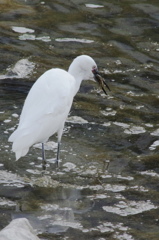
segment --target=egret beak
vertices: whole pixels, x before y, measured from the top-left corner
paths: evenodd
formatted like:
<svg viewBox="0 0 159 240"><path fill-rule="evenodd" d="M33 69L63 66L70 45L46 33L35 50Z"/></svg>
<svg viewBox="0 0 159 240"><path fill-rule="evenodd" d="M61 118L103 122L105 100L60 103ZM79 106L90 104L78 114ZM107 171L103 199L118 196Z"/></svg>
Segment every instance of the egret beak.
<svg viewBox="0 0 159 240"><path fill-rule="evenodd" d="M106 95L107 95L107 93L105 89L107 87L108 90L111 91L109 87L105 81L100 75L97 69L95 67L92 71L93 75L94 73L94 78L95 80L99 85Z"/></svg>

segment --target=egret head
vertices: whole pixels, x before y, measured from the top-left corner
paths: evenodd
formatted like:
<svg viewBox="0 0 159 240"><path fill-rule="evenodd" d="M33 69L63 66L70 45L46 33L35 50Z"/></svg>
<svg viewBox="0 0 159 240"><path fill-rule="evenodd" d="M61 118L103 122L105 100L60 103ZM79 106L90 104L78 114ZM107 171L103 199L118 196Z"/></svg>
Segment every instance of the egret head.
<svg viewBox="0 0 159 240"><path fill-rule="evenodd" d="M105 89L106 87L110 90L104 79L101 77L98 71L97 65L93 59L90 56L86 55L81 55L77 57L73 60L73 61L69 68L69 73L70 73L76 78L81 78L81 80L93 80L93 79L97 82L104 92L106 94L107 94Z"/></svg>

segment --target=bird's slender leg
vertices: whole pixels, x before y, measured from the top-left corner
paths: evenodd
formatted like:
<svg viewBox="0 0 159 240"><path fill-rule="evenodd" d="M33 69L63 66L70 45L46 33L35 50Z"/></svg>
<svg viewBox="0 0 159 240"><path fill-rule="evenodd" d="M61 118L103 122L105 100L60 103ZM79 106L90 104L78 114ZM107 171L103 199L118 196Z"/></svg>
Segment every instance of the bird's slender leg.
<svg viewBox="0 0 159 240"><path fill-rule="evenodd" d="M56 161L57 163L57 167L59 167L59 162L60 148L60 142L58 142L57 151L57 157Z"/></svg>
<svg viewBox="0 0 159 240"><path fill-rule="evenodd" d="M57 152L57 158L56 163L57 161L57 167L59 167L59 163L60 151L60 146L62 134L63 133L64 123L61 125L61 127L57 133L58 137L58 141Z"/></svg>
<svg viewBox="0 0 159 240"><path fill-rule="evenodd" d="M43 170L46 170L46 161L45 154L44 143L42 143L42 164Z"/></svg>

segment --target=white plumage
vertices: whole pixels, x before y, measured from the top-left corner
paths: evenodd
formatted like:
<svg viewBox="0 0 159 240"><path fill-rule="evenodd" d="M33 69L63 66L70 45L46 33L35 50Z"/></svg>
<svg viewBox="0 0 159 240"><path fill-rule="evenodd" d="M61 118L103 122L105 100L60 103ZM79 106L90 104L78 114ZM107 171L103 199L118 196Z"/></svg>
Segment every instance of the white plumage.
<svg viewBox="0 0 159 240"><path fill-rule="evenodd" d="M94 60L90 57L86 55L82 55L74 59L74 60L70 66L68 72L64 70L60 69L52 69L45 72L34 84L30 90L24 104L20 118L18 127L12 134L9 138L9 142L13 142L12 149L16 155L16 161L21 157L26 155L32 145L36 143L43 143L47 141L53 134L57 133L58 137L58 143L60 143L65 121L68 115L75 95L79 89L82 80L89 79L93 79L94 75L94 71L97 70L97 66Z"/></svg>

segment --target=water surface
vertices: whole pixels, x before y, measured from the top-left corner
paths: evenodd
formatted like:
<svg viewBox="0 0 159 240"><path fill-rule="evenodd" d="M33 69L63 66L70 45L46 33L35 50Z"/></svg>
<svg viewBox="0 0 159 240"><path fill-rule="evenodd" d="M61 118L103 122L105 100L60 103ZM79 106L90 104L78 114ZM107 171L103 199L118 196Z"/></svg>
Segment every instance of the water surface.
<svg viewBox="0 0 159 240"><path fill-rule="evenodd" d="M94 1L90 2L82 1L51 1L27 0L7 1L0 0L0 49L1 53L0 64L0 99L1 103L0 116L1 127L0 142L0 227L4 228L13 218L26 217L37 231L41 239L87 239L103 240L107 239L138 240L152 239L157 240L159 235L159 193L158 189L159 169L159 125L158 121L159 111L159 79L159 44L158 39L159 21L159 3L155 1ZM45 71L53 67L68 68L73 58L81 54L88 54L94 58L111 89L108 96L104 95L95 83L88 81L84 81L79 92L75 98L69 118L66 123L64 134L62 139L60 168L56 169L53 160L56 155L56 137L50 138L46 153L48 161L46 173L42 171L41 160L41 150L36 146L31 148L28 155L16 162L7 139L16 126L24 100L30 88L36 79Z"/></svg>

